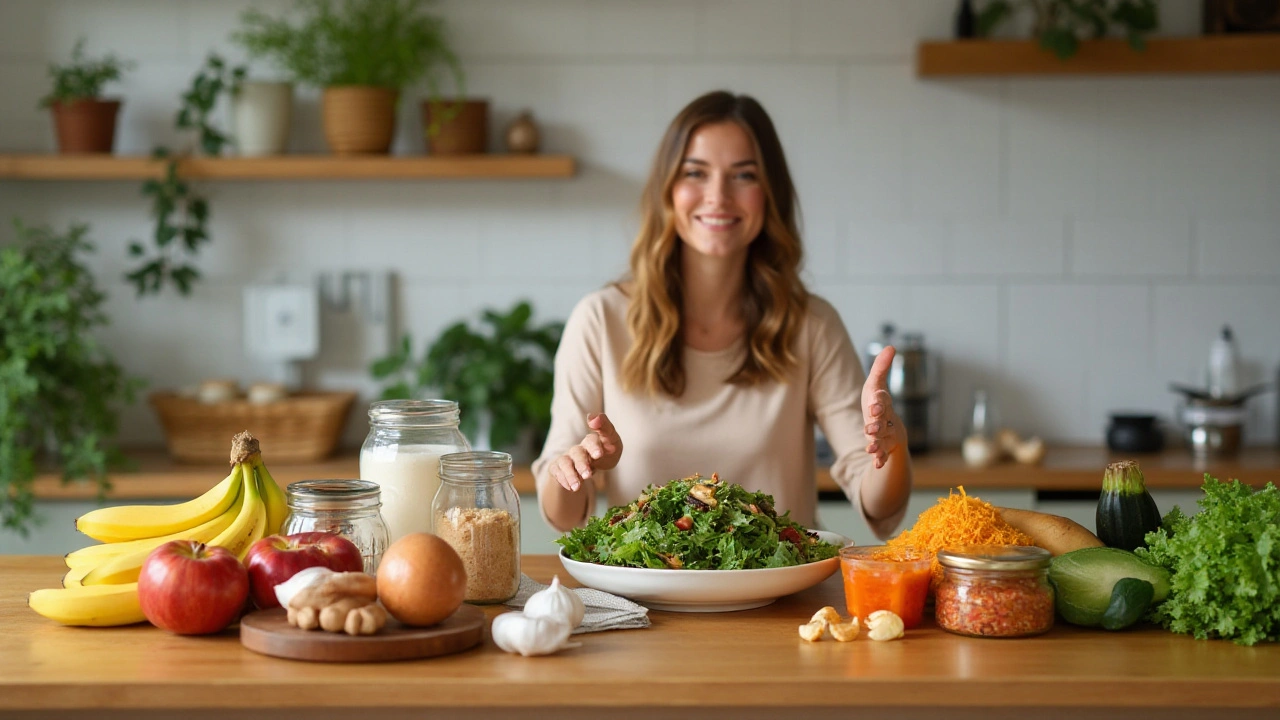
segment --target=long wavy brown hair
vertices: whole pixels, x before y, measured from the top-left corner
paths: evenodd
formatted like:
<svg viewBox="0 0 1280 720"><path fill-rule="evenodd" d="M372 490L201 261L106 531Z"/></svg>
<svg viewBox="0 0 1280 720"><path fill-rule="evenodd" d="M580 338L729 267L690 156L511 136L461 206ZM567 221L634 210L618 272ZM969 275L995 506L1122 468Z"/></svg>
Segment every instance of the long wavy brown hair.
<svg viewBox="0 0 1280 720"><path fill-rule="evenodd" d="M766 198L765 217L761 233L749 246L742 306L747 333L747 351L742 363L726 382L748 386L768 380L784 381L786 373L798 362L793 348L807 308L808 294L799 276L803 252L797 225L797 198L782 147L770 117L755 99L718 90L696 98L677 115L667 129L654 158L641 203L641 226L630 253L630 301L626 318L633 342L622 364L623 388L679 397L685 391L686 377L682 361L684 322L681 253L683 244L676 232L672 194L691 136L703 125L734 122L744 129L754 145Z"/></svg>

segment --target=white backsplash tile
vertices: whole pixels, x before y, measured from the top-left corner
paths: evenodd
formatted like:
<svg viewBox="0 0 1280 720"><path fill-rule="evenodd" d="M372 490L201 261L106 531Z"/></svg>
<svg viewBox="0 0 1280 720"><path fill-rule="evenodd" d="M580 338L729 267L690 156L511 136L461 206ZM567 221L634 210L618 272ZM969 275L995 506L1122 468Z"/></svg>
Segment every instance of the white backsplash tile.
<svg viewBox="0 0 1280 720"><path fill-rule="evenodd" d="M1190 221L1177 219L1157 220L1094 219L1073 222L1070 249L1071 263L1070 272L1075 275L1092 275L1126 277L1155 276L1186 277L1190 272L1191 254Z"/></svg>
<svg viewBox="0 0 1280 720"><path fill-rule="evenodd" d="M783 57L792 51L793 25L794 15L790 0L709 0L703 3L699 26L701 30L697 44L699 53L710 57Z"/></svg>

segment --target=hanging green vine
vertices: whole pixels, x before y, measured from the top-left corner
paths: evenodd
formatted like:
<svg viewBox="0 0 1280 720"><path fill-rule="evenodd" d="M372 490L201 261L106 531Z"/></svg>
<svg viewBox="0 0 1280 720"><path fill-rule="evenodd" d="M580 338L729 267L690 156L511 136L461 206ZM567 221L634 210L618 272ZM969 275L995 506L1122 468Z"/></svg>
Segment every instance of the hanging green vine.
<svg viewBox="0 0 1280 720"><path fill-rule="evenodd" d="M139 296L160 293L169 282L184 296L189 294L194 283L202 276L191 262L210 237L208 231L209 207L207 200L195 192L179 173L179 159L167 147L159 146L152 151L153 159L166 161L161 178L146 180L141 193L152 200L151 215L155 220L151 248L136 240L129 244L129 255L142 263L126 275ZM199 151L210 157L217 157L231 140L230 136L220 131L208 121L221 93L237 93L245 74L244 66L229 68L218 54L211 53L193 79L190 87L182 96L182 104L174 122L180 130L197 130Z"/></svg>

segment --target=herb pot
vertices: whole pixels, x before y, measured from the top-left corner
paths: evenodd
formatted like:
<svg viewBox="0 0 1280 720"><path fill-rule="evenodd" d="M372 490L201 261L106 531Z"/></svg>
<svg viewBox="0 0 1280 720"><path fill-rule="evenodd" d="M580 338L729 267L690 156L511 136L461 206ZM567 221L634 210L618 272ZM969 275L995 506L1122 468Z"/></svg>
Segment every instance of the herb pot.
<svg viewBox="0 0 1280 720"><path fill-rule="evenodd" d="M481 154L487 152L488 138L488 100L469 100L437 101L427 100L422 103L422 114L426 131L426 144L429 155L454 155Z"/></svg>
<svg viewBox="0 0 1280 720"><path fill-rule="evenodd" d="M1120 413L1110 415L1110 423L1106 431L1107 446L1111 451L1119 453L1152 453L1162 451L1164 444L1164 435L1154 415Z"/></svg>
<svg viewBox="0 0 1280 720"><path fill-rule="evenodd" d="M110 154L113 150L116 124L121 101L84 98L65 102L58 101L51 104L60 154Z"/></svg>
<svg viewBox="0 0 1280 720"><path fill-rule="evenodd" d="M388 88L365 86L333 86L325 89L322 98L322 114L324 134L331 151L338 155L367 154L385 154L389 151L393 137L395 118L396 91Z"/></svg>
<svg viewBox="0 0 1280 720"><path fill-rule="evenodd" d="M286 82L271 82L254 81L243 83L231 102L231 110L234 130L233 139L238 155L247 157L276 155L284 153L287 146L292 110L293 86Z"/></svg>

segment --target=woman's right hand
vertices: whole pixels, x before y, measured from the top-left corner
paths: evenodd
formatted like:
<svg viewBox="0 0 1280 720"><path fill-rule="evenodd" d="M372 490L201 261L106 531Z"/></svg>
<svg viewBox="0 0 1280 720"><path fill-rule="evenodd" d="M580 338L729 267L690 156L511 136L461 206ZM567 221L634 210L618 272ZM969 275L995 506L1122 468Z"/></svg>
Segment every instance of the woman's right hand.
<svg viewBox="0 0 1280 720"><path fill-rule="evenodd" d="M622 442L615 428L603 413L588 414L587 425L592 430L581 443L572 447L563 455L553 461L549 466L550 475L560 486L570 491L578 491L583 481L591 479L594 471L611 469L618 464L623 449Z"/></svg>

